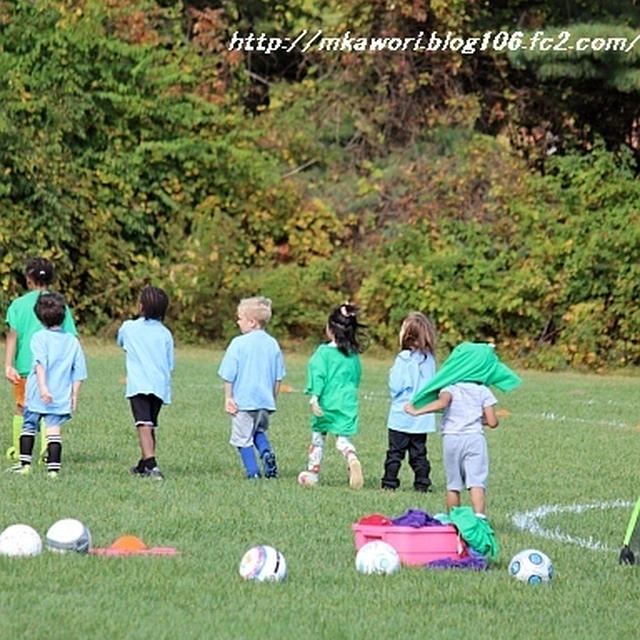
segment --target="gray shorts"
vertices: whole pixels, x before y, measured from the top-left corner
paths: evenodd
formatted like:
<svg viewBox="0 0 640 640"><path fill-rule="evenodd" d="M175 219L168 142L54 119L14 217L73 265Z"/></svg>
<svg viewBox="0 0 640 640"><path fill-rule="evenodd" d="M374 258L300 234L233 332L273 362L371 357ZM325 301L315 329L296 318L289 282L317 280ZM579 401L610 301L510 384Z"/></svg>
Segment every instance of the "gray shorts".
<svg viewBox="0 0 640 640"><path fill-rule="evenodd" d="M459 435L447 434L443 436L443 462L445 469L447 490L460 491L464 488L480 487L486 489L489 466L487 444L483 433L471 433L473 434Z"/></svg>
<svg viewBox="0 0 640 640"><path fill-rule="evenodd" d="M267 431L269 424L269 411L265 410L253 410L251 411L238 411L232 418L232 426L231 435L229 443L235 447L242 447L253 446L253 439L256 431Z"/></svg>

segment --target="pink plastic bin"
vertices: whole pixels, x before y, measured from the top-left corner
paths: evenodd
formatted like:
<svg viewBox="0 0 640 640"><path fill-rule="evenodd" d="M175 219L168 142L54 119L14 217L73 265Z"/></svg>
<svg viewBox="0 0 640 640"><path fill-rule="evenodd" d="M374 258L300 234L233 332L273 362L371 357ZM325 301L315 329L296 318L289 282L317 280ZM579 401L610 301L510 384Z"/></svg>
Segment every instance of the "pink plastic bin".
<svg viewBox="0 0 640 640"><path fill-rule="evenodd" d="M464 552L466 548L455 527L451 525L416 527L369 525L356 523L351 526L355 536L355 545L357 551L365 544L374 540L381 540L388 543L396 549L403 565L422 565L431 561L446 558L459 558Z"/></svg>

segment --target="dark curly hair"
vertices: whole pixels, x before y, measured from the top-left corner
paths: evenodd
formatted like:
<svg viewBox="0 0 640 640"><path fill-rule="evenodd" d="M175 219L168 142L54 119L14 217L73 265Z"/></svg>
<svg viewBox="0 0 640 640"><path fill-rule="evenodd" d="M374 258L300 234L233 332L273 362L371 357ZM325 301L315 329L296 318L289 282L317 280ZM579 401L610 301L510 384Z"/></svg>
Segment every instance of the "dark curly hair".
<svg viewBox="0 0 640 640"><path fill-rule="evenodd" d="M25 277L29 278L35 284L40 287L48 286L54 281L55 275L54 269L52 264L48 259L37 257L28 260L25 270Z"/></svg>
<svg viewBox="0 0 640 640"><path fill-rule="evenodd" d="M51 292L47 292L39 295L34 308L35 313L37 317L44 326L48 328L57 326L61 326L64 320L66 311L66 305L64 297L57 293Z"/></svg>
<svg viewBox="0 0 640 640"><path fill-rule="evenodd" d="M360 323L357 318L358 307L349 303L345 303L332 310L328 317L327 327L334 339L338 348L343 354L348 356L353 353L362 353L366 348L366 342L363 335L366 325Z"/></svg>

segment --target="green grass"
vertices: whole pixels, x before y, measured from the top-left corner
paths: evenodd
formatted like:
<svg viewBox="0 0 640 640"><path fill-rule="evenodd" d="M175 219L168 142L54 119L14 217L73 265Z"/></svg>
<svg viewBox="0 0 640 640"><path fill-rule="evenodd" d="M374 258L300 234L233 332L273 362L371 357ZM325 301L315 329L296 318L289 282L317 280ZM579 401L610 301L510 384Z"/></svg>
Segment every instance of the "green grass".
<svg viewBox="0 0 640 640"><path fill-rule="evenodd" d="M359 492L349 491L344 462L330 441L320 487L308 490L296 484L296 475L305 465L309 436L308 403L302 392L308 353L286 353L287 380L295 391L282 394L270 434L278 459L280 479L253 483L244 480L237 453L228 445L229 421L222 409L222 389L216 374L221 352L207 349L179 349L174 380L174 404L161 411L158 458L167 478L161 483L130 477L126 471L139 455L128 406L123 397L123 357L115 347L92 345L87 348L90 378L82 389L78 413L66 427L61 478L51 483L40 466L28 477L0 474L0 529L19 521L33 526L42 536L53 522L64 517L78 517L90 527L95 546L106 547L125 532L139 536L150 546L176 546L180 556L112 558L44 553L29 559L0 558L0 637L5 638L315 638L636 638L640 578L637 567L618 567L617 556L631 507L616 507L550 515L539 523L549 530L599 542L607 550L591 550L566 541L543 538L515 527L512 515L546 505L568 505L635 501L638 494L638 377L523 372L524 385L509 395L498 393L500 408L510 411L497 430L488 432L491 464L488 513L502 547L498 561L489 572L439 572L405 567L394 576L362 576L355 571L352 523L374 511L395 517L411 507L438 513L445 506L439 435L429 438L435 492L425 495L412 492L410 469L403 465L401 488L393 494L378 489L386 447L387 374L392 358L365 358L361 399L361 432L355 440L365 471L365 488ZM287 557L289 578L281 585L243 582L236 571L245 549L262 542L278 547ZM505 569L512 554L526 547L539 547L553 559L557 575L549 587L531 587L510 579ZM12 401L8 384L0 402L5 425L1 432L2 452L9 443Z"/></svg>

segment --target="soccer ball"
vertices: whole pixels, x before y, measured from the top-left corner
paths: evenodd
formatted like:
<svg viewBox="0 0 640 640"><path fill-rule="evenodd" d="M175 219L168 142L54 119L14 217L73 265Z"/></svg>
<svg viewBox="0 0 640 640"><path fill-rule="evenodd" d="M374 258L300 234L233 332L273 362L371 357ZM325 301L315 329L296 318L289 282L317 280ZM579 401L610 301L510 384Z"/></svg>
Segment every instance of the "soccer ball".
<svg viewBox="0 0 640 640"><path fill-rule="evenodd" d="M86 553L90 550L92 541L90 532L86 526L78 520L70 518L58 520L48 530L45 537L45 545L48 550L61 553L69 551L80 553Z"/></svg>
<svg viewBox="0 0 640 640"><path fill-rule="evenodd" d="M246 580L267 581L280 581L285 579L287 575L287 566L284 556L276 549L268 545L261 545L253 547L246 552L242 558L239 567L239 572L242 578Z"/></svg>
<svg viewBox="0 0 640 640"><path fill-rule="evenodd" d="M42 542L38 533L30 526L23 524L15 524L9 526L0 533L0 555L17 557L24 556L35 556L41 553L42 549Z"/></svg>
<svg viewBox="0 0 640 640"><path fill-rule="evenodd" d="M553 577L554 572L552 563L549 557L541 551L534 549L527 549L519 552L512 558L508 566L508 571L510 575L518 580L532 584L538 584L544 582L549 582Z"/></svg>
<svg viewBox="0 0 640 640"><path fill-rule="evenodd" d="M304 486L315 487L318 483L318 477L317 473L314 473L310 471L301 471L297 478L299 484Z"/></svg>
<svg viewBox="0 0 640 640"><path fill-rule="evenodd" d="M366 574L392 574L400 568L400 558L393 546L381 540L374 540L365 544L358 550L355 561L356 569L360 572Z"/></svg>

